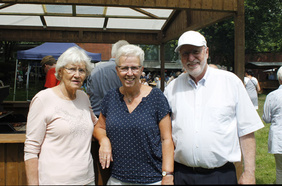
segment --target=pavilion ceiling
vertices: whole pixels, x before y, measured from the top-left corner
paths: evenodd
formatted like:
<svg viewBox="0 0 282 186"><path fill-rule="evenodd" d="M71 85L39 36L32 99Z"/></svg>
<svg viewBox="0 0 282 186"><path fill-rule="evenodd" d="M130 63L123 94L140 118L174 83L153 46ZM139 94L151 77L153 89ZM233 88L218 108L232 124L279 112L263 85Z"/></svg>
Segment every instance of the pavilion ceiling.
<svg viewBox="0 0 282 186"><path fill-rule="evenodd" d="M131 43L142 44L160 44L179 37L180 34L187 30L196 30L236 15L238 8L238 0L137 0L40 0L0 0L0 40L11 41L71 42L88 43L113 43L120 39L125 39Z"/></svg>

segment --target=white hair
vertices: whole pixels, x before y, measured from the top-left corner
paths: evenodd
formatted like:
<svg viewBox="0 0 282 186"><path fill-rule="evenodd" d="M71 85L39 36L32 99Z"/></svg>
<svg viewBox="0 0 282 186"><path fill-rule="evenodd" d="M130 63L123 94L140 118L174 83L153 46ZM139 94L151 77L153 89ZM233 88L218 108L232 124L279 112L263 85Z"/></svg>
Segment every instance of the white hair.
<svg viewBox="0 0 282 186"><path fill-rule="evenodd" d="M111 53L112 58L115 58L117 54L118 49L123 46L126 45L130 44L125 40L119 40L119 41L114 44L113 44L112 48Z"/></svg>
<svg viewBox="0 0 282 186"><path fill-rule="evenodd" d="M71 64L84 63L86 68L86 76L88 76L91 72L92 68L91 63L91 59L86 53L84 50L75 46L67 49L58 59L56 66L56 70L55 75L58 80L61 80L61 78L58 73L60 69L64 67L68 64Z"/></svg>
<svg viewBox="0 0 282 186"><path fill-rule="evenodd" d="M117 53L116 60L116 62L115 60L117 67L119 64L119 60L121 56L133 56L138 57L140 61L140 65L143 66L144 58L144 52L140 47L135 45L129 44L130 45L125 45L120 48Z"/></svg>
<svg viewBox="0 0 282 186"><path fill-rule="evenodd" d="M277 74L277 78L280 84L282 84L282 66L278 69Z"/></svg>

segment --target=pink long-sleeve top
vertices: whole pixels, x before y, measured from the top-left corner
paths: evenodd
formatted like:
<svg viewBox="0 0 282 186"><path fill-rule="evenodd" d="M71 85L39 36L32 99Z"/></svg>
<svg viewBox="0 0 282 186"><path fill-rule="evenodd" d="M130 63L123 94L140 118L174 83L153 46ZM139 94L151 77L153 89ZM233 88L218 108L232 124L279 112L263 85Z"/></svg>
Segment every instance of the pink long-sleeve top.
<svg viewBox="0 0 282 186"><path fill-rule="evenodd" d="M62 99L50 88L37 93L34 97L31 102L27 120L26 133L26 138L24 150L24 157L25 161L34 158L38 158L38 166L39 184L54 184L67 185L71 184L80 185L84 185L93 181L94 181L94 172L92 155L90 151L92 138L93 128L97 121L97 117L93 114L88 97L83 91L79 90L76 93L76 99L71 101Z"/></svg>

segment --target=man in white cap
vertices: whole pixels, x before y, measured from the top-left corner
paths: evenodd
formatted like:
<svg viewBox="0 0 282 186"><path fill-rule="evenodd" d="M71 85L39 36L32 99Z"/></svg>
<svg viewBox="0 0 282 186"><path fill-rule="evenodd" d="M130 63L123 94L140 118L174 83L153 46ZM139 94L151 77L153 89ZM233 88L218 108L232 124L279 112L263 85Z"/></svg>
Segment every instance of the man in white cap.
<svg viewBox="0 0 282 186"><path fill-rule="evenodd" d="M198 32L194 31L187 31L179 38L177 47L174 52L179 52L182 64L187 73L183 73L166 87L164 92L172 110L172 133L175 146L175 184L237 184L236 170L233 162L241 162L241 148L244 161L244 171L240 177L238 183L243 184L255 184L255 151L256 146L254 132L264 127L262 122L251 101L241 80L233 73L209 67L207 61L209 54L209 49L206 43L205 37Z"/></svg>

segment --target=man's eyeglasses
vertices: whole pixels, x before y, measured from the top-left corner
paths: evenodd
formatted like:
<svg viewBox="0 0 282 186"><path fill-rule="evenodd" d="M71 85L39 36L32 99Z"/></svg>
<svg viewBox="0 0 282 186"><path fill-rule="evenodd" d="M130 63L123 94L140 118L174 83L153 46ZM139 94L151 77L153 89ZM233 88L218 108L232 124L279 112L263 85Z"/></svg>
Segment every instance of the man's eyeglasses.
<svg viewBox="0 0 282 186"><path fill-rule="evenodd" d="M64 67L69 74L75 74L78 70L80 76L81 75L85 75L86 74L86 70L84 69L78 68L80 69L74 68L70 68Z"/></svg>
<svg viewBox="0 0 282 186"><path fill-rule="evenodd" d="M180 54L181 58L188 58L190 54L191 54L196 57L200 56L204 48L202 46L201 48L195 49L194 49L191 51L185 51L181 53Z"/></svg>
<svg viewBox="0 0 282 186"><path fill-rule="evenodd" d="M119 70L122 72L128 72L130 68L132 72L135 73L139 72L139 68L140 70L141 66L134 66L130 67L126 66L118 66Z"/></svg>

